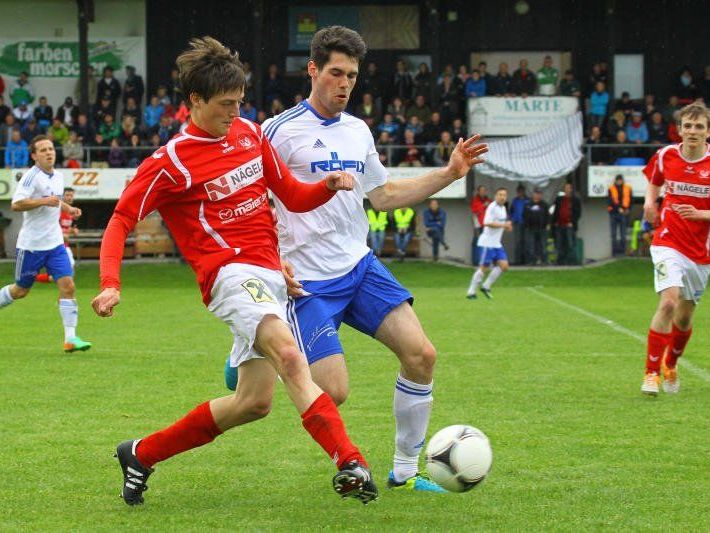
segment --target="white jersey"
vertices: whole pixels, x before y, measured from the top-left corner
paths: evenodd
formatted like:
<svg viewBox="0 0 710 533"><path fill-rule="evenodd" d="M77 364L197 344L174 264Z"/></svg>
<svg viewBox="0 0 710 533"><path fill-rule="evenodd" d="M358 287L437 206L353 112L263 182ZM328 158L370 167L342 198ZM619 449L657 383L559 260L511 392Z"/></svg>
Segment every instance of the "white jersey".
<svg viewBox="0 0 710 533"><path fill-rule="evenodd" d="M495 227L495 228L485 225L492 222L503 223L507 222L507 211L505 205L500 205L494 201L487 208L484 217L484 228L477 242L477 246L488 248L498 248L502 247L502 238L504 231L504 227Z"/></svg>
<svg viewBox="0 0 710 533"><path fill-rule="evenodd" d="M42 206L37 208L23 212L23 222L17 241L17 248L24 250L35 251L49 250L64 244L61 228L59 221L61 207ZM37 199L52 196L63 197L64 179L62 173L56 170L50 175L46 173L37 166L33 167L25 173L18 184L12 199L12 203L27 199Z"/></svg>
<svg viewBox="0 0 710 533"><path fill-rule="evenodd" d="M341 191L325 204L309 212L303 213L290 213L279 200L275 198L281 255L294 265L299 280L323 280L336 278L349 272L369 251L366 241L369 226L363 203L364 195L387 182L388 172L380 161L371 132L363 121L344 112L330 120L321 116L305 101L262 124L262 130L295 177L301 181L311 183L321 180L329 173L339 170L347 171L355 177L354 191Z"/></svg>

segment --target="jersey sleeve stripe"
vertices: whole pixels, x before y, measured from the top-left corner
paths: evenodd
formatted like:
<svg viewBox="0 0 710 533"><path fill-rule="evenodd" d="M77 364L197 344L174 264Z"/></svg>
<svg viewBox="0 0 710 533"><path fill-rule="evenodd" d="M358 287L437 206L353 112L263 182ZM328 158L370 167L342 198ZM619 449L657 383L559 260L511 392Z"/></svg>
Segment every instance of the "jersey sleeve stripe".
<svg viewBox="0 0 710 533"><path fill-rule="evenodd" d="M303 108L299 111L278 124L267 134L267 138L271 141L273 138L279 127L289 121L294 119L303 114L307 112L307 108Z"/></svg>
<svg viewBox="0 0 710 533"><path fill-rule="evenodd" d="M32 186L32 183L36 175L39 173L39 169L35 166L34 168L27 172L27 173L24 177L21 184L24 187L28 187Z"/></svg>
<svg viewBox="0 0 710 533"><path fill-rule="evenodd" d="M170 158L172 162L179 171L184 175L186 182L186 190L190 188L192 179L189 171L183 164L177 155L175 146L179 142L188 138L185 136L181 136L175 138L168 142L166 149Z"/></svg>
<svg viewBox="0 0 710 533"><path fill-rule="evenodd" d="M300 114L304 113L307 109L303 106L299 104L299 105L292 108L288 110L283 113L277 118L270 123L264 132L267 137L271 139L273 132L283 123Z"/></svg>

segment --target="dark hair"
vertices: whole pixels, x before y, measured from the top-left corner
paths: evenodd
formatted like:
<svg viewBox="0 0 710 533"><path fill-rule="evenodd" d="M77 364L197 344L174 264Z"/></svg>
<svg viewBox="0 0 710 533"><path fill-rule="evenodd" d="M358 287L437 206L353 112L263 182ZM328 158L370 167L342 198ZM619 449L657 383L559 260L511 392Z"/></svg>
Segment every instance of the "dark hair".
<svg viewBox="0 0 710 533"><path fill-rule="evenodd" d="M315 63L317 68L321 70L329 60L331 52L339 52L356 59L360 63L364 58L367 51L367 47L361 36L355 31L342 26L330 26L318 30L312 38L310 50L310 59Z"/></svg>
<svg viewBox="0 0 710 533"><path fill-rule="evenodd" d="M508 189L504 187L498 187L495 192L496 192L496 195L499 191L503 191L508 192Z"/></svg>
<svg viewBox="0 0 710 533"><path fill-rule="evenodd" d="M245 75L237 52L233 52L212 37L206 36L202 38L195 38L190 41L190 48L179 55L176 61L179 72L179 79L182 90L186 97L186 104L191 107L190 95L195 94L208 101L215 95L232 91L243 90L245 86Z"/></svg>
<svg viewBox="0 0 710 533"><path fill-rule="evenodd" d="M29 149L31 154L36 152L36 144L42 141L51 141L47 135L38 135L34 137L33 137L30 143Z"/></svg>
<svg viewBox="0 0 710 533"><path fill-rule="evenodd" d="M71 187L65 187L63 192L65 193L70 192L75 192L75 189Z"/></svg>

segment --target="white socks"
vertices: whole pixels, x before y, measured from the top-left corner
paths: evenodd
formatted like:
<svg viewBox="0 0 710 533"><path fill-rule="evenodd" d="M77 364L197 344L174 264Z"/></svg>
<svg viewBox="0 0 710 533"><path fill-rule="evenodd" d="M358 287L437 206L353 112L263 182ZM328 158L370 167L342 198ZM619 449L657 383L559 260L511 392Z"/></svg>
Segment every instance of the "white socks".
<svg viewBox="0 0 710 533"><path fill-rule="evenodd" d="M503 271L500 267L496 266L491 271L483 285L483 289L490 290L495 281L499 278Z"/></svg>
<svg viewBox="0 0 710 533"><path fill-rule="evenodd" d="M403 482L417 474L419 463L419 455L424 445L433 402L432 391L432 383L424 385L407 380L399 374L396 381L394 397L394 412L396 425L395 448L393 474L396 482Z"/></svg>
<svg viewBox="0 0 710 533"><path fill-rule="evenodd" d="M484 276L484 272L479 268L474 273L471 280L468 291L468 294L471 295L475 294L477 292L478 288L483 280Z"/></svg>
<svg viewBox="0 0 710 533"><path fill-rule="evenodd" d="M68 341L77 335L75 332L78 320L78 306L75 299L59 299L59 310L65 330L65 341Z"/></svg>
<svg viewBox="0 0 710 533"><path fill-rule="evenodd" d="M10 285L0 288L0 308L5 307L11 304L14 300L10 293Z"/></svg>

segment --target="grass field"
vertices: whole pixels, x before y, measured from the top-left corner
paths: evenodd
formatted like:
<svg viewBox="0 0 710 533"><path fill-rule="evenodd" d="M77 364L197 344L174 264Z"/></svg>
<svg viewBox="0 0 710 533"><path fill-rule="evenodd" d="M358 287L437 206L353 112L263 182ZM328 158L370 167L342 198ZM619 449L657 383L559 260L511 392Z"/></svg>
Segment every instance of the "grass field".
<svg viewBox="0 0 710 533"><path fill-rule="evenodd" d="M231 342L227 329L203 308L190 270L177 264L125 266L123 301L112 319L97 319L88 307L97 285L96 265L80 266L77 275L81 311L79 333L96 347L80 356L61 353L61 330L54 287L38 285L29 298L0 311L0 530L316 530L590 530L595 529L707 531L710 526L710 423L710 307L700 305L686 359L693 365L681 367L682 389L678 396L643 397L639 392L645 351L643 339L656 301L649 262L628 260L586 270L509 272L494 288L495 300L470 301L463 298L471 271L443 265L395 264L392 271L416 294L416 310L439 352L431 432L453 423L471 423L488 433L494 449L494 467L486 483L463 495L391 494L384 487L393 448L392 390L397 368L396 359L377 343L344 327L342 333L351 372L351 396L342 411L351 434L369 459L381 489L380 500L366 507L354 501L340 501L330 487L332 465L305 433L281 386L271 415L264 420L231 431L212 444L162 463L151 478L145 506L129 509L118 497L121 475L112 453L118 441L143 435L168 424L202 401L223 394L222 365ZM0 265L0 279L10 281L14 265Z"/></svg>

